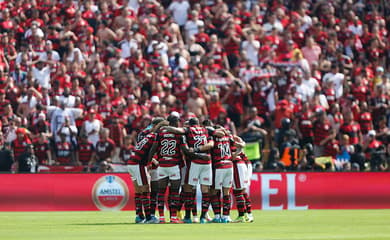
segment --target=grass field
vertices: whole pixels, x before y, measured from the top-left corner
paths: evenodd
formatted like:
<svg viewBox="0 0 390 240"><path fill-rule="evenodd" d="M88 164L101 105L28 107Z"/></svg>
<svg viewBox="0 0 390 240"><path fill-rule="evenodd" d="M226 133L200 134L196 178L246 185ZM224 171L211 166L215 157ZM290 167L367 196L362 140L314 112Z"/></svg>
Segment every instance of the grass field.
<svg viewBox="0 0 390 240"><path fill-rule="evenodd" d="M123 211L119 212L0 212L0 240L22 239L26 240L35 239L43 240L48 239L76 239L85 240L90 239L119 240L124 239L129 240L134 239L139 240L143 239L168 240L174 239L195 240L222 239L226 240L297 239L322 239L326 240L333 239L341 239L345 240L356 239L365 239L386 240L390 239L390 210L311 210L307 211L254 211L255 223L205 224L133 224L134 218L134 212Z"/></svg>

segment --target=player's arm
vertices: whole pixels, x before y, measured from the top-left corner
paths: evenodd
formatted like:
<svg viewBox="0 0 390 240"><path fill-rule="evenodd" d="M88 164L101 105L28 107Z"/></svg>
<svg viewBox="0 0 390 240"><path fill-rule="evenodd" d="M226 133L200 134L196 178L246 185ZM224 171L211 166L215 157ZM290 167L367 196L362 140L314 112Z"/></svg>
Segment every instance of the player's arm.
<svg viewBox="0 0 390 240"><path fill-rule="evenodd" d="M174 127L170 126L164 126L164 130L165 130L171 133L184 135L186 132L187 131L183 128Z"/></svg>
<svg viewBox="0 0 390 240"><path fill-rule="evenodd" d="M214 146L214 142L213 140L209 140L207 144L201 146L197 149L194 149L196 153L197 152L206 152L213 148Z"/></svg>
<svg viewBox="0 0 390 240"><path fill-rule="evenodd" d="M152 127L151 132L155 132L161 128L161 127L165 127L169 125L169 122L165 120L160 122L159 123Z"/></svg>
<svg viewBox="0 0 390 240"><path fill-rule="evenodd" d="M158 146L158 141L155 141L151 147L150 151L149 152L147 157L147 161L148 163L152 161L153 157L155 154L157 150Z"/></svg>
<svg viewBox="0 0 390 240"><path fill-rule="evenodd" d="M234 142L234 146L235 146L240 149L244 148L246 144L245 143L239 136L234 135L233 138Z"/></svg>
<svg viewBox="0 0 390 240"><path fill-rule="evenodd" d="M208 154L200 153L195 153L193 149L189 148L187 143L186 140L185 136L182 136L181 151L187 156L191 158L196 158L208 161L209 160L211 159L209 155Z"/></svg>
<svg viewBox="0 0 390 240"><path fill-rule="evenodd" d="M236 161L237 157L242 151L242 149L241 148L237 148L237 149L232 155L232 161Z"/></svg>

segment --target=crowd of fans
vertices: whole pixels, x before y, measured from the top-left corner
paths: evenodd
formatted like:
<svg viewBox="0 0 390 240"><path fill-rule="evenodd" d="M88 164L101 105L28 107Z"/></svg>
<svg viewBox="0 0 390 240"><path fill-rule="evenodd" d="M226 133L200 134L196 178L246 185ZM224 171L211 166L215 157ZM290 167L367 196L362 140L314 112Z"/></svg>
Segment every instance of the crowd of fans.
<svg viewBox="0 0 390 240"><path fill-rule="evenodd" d="M208 119L243 137L246 142L259 142L263 156L256 164L256 170L292 170L385 171L389 169L389 125L390 61L389 28L390 5L387 1L373 0L293 0L249 0L245 1L225 0L177 1L161 0L87 0L83 1L61 0L16 0L0 2L0 86L1 146L0 159L1 171L19 171L35 165L29 156L34 154L38 165L85 165L87 170L110 170L109 162L121 162L117 157L125 135L130 135L134 145L139 131L149 125L153 117L165 117L173 111L178 112L183 120L196 115L201 120Z"/></svg>

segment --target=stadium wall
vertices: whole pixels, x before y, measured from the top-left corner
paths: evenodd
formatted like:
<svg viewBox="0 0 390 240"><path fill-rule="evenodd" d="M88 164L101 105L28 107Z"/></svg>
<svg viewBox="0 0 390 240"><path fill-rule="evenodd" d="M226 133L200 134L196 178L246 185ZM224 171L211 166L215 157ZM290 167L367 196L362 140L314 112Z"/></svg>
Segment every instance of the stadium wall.
<svg viewBox="0 0 390 240"><path fill-rule="evenodd" d="M390 208L390 173L368 173L257 173L253 175L250 190L254 209L271 210L280 210L284 209L295 210L320 209L379 209ZM134 191L128 174L69 174L0 174L0 211L86 211L109 210L134 210L134 204L132 198Z"/></svg>

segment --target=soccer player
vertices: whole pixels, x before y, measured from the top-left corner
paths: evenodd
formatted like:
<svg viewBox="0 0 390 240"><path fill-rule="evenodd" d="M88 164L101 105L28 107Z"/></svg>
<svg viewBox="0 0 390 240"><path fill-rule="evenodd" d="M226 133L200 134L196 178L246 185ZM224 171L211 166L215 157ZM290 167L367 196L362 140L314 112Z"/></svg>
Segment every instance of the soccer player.
<svg viewBox="0 0 390 240"><path fill-rule="evenodd" d="M212 176L211 159L207 160L196 157L190 157L190 165L187 169L188 176L188 184L195 189L199 181L201 186L202 198L202 211L200 219L200 223L206 223L206 216L210 203L209 190L212 183ZM214 145L214 143L206 128L200 126L198 118L193 117L188 120L189 127L181 128L176 128L171 126L163 128L170 132L181 134L185 134L186 138L188 142L188 146L196 152L208 152ZM190 210L196 200L190 196L192 196L192 189L187 187L183 187L186 213L183 222L188 223L192 222L190 218Z"/></svg>
<svg viewBox="0 0 390 240"><path fill-rule="evenodd" d="M233 161L233 175L234 179L233 184L233 193L235 197L238 213L238 217L232 222L238 223L247 222L247 218L245 216L246 207L245 194L245 190L248 184L248 175L247 158L245 154L241 148L236 148L234 145L231 150L233 153L232 157ZM242 139L234 135L235 140L238 142L242 142ZM253 216L252 219L253 222Z"/></svg>
<svg viewBox="0 0 390 240"><path fill-rule="evenodd" d="M215 217L211 222L220 223L220 222L225 223L231 222L230 215L230 207L231 203L230 192L232 186L233 178L233 164L232 159L231 148L233 145L242 148L244 145L242 141L236 144L234 139L232 135L225 129L217 125L216 128L222 129L222 135L218 132L215 131L212 133L214 141L214 146L211 152L212 157L213 171L213 183L212 194L211 199ZM221 203L223 203L223 215L221 218ZM223 197L221 202L221 189L222 190Z"/></svg>
<svg viewBox="0 0 390 240"><path fill-rule="evenodd" d="M153 128L152 126L149 133L140 138L135 147L132 153L130 158L127 162L128 171L132 177L135 190L135 198L136 206L139 201L144 209L145 213L145 220L140 213L137 214L136 219L136 223L157 223L159 222L157 218L151 216L150 195L150 191L149 182L150 176L147 171L147 157L151 147L154 141L156 136L155 131L160 128L163 124L167 124L166 123L163 118L157 118L152 121Z"/></svg>

